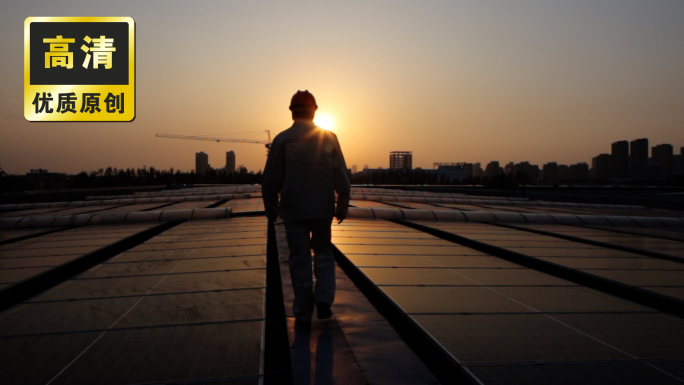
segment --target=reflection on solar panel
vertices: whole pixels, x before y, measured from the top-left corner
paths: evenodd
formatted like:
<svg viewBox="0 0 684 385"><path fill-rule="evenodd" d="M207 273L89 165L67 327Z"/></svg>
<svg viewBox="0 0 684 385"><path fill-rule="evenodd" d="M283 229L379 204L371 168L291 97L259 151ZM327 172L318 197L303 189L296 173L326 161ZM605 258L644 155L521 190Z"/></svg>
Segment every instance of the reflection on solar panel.
<svg viewBox="0 0 684 385"><path fill-rule="evenodd" d="M684 262L668 261L633 253L590 245L509 228L504 228L483 224L475 225L453 224L428 224L432 226L471 239L481 241L508 250L577 269L601 277L650 290L657 287L684 287ZM536 226L528 225L527 227L541 229L553 233L572 234L579 237L595 240L602 240L612 244L631 245L635 248L680 248L679 242L635 236L623 236L616 234L612 237L605 231L563 226ZM514 241L494 240L498 237L506 237ZM477 229L481 232L473 232L473 228ZM656 249L662 252L671 251Z"/></svg>
<svg viewBox="0 0 684 385"><path fill-rule="evenodd" d="M416 202L395 202L394 205L405 208L417 209L438 210L448 210L449 208L450 207L445 207L438 205L429 204Z"/></svg>
<svg viewBox="0 0 684 385"><path fill-rule="evenodd" d="M672 239L682 241L684 241L684 229L680 229L674 228L668 229L660 228L654 229L652 228L624 227L617 229L613 229L609 227L604 227L598 226L595 228L608 230L625 234L643 235L650 236L658 238L661 237L667 239Z"/></svg>
<svg viewBox="0 0 684 385"><path fill-rule="evenodd" d="M87 213L97 211L103 211L121 207L121 205L106 205L102 206L91 206L71 208L62 208L55 210L54 208L50 209L41 209L11 212L0 214L2 218L31 217L37 217L47 215L70 215Z"/></svg>
<svg viewBox="0 0 684 385"><path fill-rule="evenodd" d="M50 270L55 267L76 259L122 239L151 227L149 224L138 225L74 228L0 246L0 284L13 285L32 277Z"/></svg>
<svg viewBox="0 0 684 385"><path fill-rule="evenodd" d="M371 208L385 208L394 209L398 207L387 204L379 202L369 201L355 200L351 200L350 202L350 206L356 207Z"/></svg>
<svg viewBox="0 0 684 385"><path fill-rule="evenodd" d="M527 228L549 232L578 238L586 240L640 250L651 251L673 256L677 256L682 257L682 263L684 263L684 236L679 241L671 240L644 235L618 233L606 230L596 229L581 228L573 226L561 226L559 225L553 226L524 225L523 228Z"/></svg>
<svg viewBox="0 0 684 385"><path fill-rule="evenodd" d="M235 212L253 212L264 211L263 200L259 197L260 198L238 199L234 199L227 202L217 207L229 207Z"/></svg>

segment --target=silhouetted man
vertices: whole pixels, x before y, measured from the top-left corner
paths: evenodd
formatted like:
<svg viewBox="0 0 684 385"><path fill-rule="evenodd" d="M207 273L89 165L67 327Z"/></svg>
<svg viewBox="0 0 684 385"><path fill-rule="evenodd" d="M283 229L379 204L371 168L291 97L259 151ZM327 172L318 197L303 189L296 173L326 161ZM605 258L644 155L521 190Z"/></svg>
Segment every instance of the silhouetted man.
<svg viewBox="0 0 684 385"><path fill-rule="evenodd" d="M272 143L264 172L262 190L264 203L268 219L274 221L280 215L284 221L288 245L290 250L289 267L295 296L293 311L298 325L309 328L315 303L319 319L330 318L335 292L335 264L331 241L331 226L333 215L341 222L347 217L350 192L350 183L346 173L346 166L340 145L335 134L314 125L313 120L317 107L315 99L308 91L298 91L291 99L290 109L294 123L291 127L277 135ZM316 278L315 291L313 286L311 260L311 248L314 252L314 270ZM337 204L335 208L335 191L338 195ZM277 193L281 194L280 206Z"/></svg>

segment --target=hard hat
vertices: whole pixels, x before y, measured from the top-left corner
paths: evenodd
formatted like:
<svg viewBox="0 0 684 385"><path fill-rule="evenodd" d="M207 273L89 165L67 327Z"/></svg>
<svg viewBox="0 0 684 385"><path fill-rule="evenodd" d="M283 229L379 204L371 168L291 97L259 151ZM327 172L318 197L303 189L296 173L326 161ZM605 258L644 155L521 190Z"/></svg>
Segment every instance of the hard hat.
<svg viewBox="0 0 684 385"><path fill-rule="evenodd" d="M313 95L306 90L302 91L297 91L292 97L289 109L291 110L300 109L317 109L316 101Z"/></svg>

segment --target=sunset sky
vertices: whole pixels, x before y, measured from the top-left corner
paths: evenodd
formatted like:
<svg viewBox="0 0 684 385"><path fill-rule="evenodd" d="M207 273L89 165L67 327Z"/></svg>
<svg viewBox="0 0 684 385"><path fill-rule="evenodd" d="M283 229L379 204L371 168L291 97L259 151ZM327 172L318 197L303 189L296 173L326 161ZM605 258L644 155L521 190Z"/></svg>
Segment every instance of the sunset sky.
<svg viewBox="0 0 684 385"><path fill-rule="evenodd" d="M195 152L205 151L213 168L225 166L225 151L234 150L238 163L254 171L264 168L266 149L258 145L155 138L155 132L191 135L219 135L266 140L266 133L237 134L271 129L273 136L291 125L288 100L299 89L308 89L318 99L319 111L333 118L348 166L388 167L390 150L413 150L415 167L431 168L433 162L451 162L528 161L535 164L591 162L592 156L609 151L611 142L647 137L651 146L662 143L674 144L676 154L684 143L684 0L504 0L283 2L167 1L89 1L38 1L2 2L0 15L0 166L9 173L22 174L35 167L69 173L111 167L194 169ZM136 21L137 89L136 119L130 123L30 123L23 117L23 24L28 16L130 16Z"/></svg>

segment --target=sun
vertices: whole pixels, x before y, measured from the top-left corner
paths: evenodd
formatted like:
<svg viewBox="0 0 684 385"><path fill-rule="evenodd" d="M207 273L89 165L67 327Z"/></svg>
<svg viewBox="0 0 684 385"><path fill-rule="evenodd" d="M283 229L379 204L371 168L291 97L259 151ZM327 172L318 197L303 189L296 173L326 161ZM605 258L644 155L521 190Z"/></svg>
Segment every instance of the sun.
<svg viewBox="0 0 684 385"><path fill-rule="evenodd" d="M314 122L317 126L330 131L334 129L335 127L335 121L333 117L327 114L316 114L315 119L314 117Z"/></svg>

